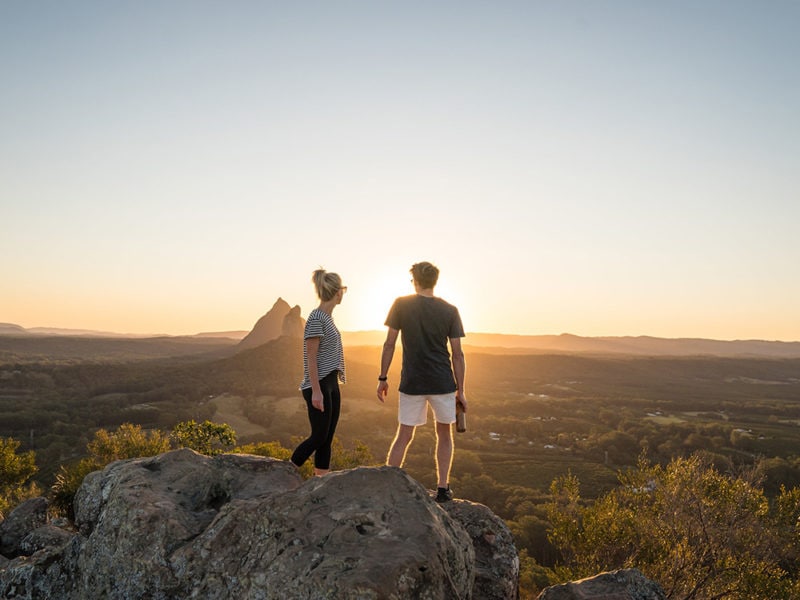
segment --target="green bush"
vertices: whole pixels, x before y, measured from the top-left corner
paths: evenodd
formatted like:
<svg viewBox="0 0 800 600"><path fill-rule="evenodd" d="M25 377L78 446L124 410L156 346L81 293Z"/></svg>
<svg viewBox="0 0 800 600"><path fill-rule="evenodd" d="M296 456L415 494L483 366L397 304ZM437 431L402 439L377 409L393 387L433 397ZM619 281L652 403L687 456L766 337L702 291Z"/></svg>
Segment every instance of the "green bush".
<svg viewBox="0 0 800 600"><path fill-rule="evenodd" d="M51 489L53 508L73 518L72 505L75 494L88 473L101 469L112 462L117 460L158 455L171 449L169 435L157 430L146 432L138 425L126 423L113 432L101 429L96 432L93 439L86 445L89 456L70 466L61 466Z"/></svg>
<svg viewBox="0 0 800 600"><path fill-rule="evenodd" d="M642 458L637 467L619 475L620 487L586 507L580 498L577 479L570 474L556 479L551 488L554 499L547 509L552 528L549 539L561 552L562 564L556 570L565 578L579 578L618 568L637 567L663 587L670 599L695 599L722 598L738 600L797 598L798 553L799 545L797 518L800 514L800 491L783 489L774 503L770 502L759 485L755 469L735 475L721 473L697 455L674 459L665 467L650 464Z"/></svg>
<svg viewBox="0 0 800 600"><path fill-rule="evenodd" d="M11 438L0 438L0 519L2 519L5 512L25 499L39 495L39 491L36 485L28 481L37 471L34 451L29 451L22 454L16 454L21 442Z"/></svg>
<svg viewBox="0 0 800 600"><path fill-rule="evenodd" d="M236 433L229 425L216 423L207 420L200 424L192 420L179 423L173 428L173 434L179 446L189 448L206 455L211 456L225 452L230 450L236 442Z"/></svg>

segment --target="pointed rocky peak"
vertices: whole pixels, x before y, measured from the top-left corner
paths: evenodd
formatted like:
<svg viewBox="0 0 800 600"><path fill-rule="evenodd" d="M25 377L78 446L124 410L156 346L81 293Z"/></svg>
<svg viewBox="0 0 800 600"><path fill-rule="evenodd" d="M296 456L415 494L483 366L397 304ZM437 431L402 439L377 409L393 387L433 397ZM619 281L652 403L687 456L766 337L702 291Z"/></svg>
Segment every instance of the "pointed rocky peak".
<svg viewBox="0 0 800 600"><path fill-rule="evenodd" d="M282 326L282 335L285 336L302 339L305 325L305 321L301 315L301 309L299 305L296 305L285 315Z"/></svg>
<svg viewBox="0 0 800 600"><path fill-rule="evenodd" d="M238 346L239 350L257 347L279 337L283 334L283 326L285 317L293 310L287 302L281 298L278 299L270 310L258 320L253 328L248 335L244 337Z"/></svg>
<svg viewBox="0 0 800 600"><path fill-rule="evenodd" d="M287 312L291 309L290 305L280 296L276 301L273 306L267 314L268 314L274 311L284 315Z"/></svg>

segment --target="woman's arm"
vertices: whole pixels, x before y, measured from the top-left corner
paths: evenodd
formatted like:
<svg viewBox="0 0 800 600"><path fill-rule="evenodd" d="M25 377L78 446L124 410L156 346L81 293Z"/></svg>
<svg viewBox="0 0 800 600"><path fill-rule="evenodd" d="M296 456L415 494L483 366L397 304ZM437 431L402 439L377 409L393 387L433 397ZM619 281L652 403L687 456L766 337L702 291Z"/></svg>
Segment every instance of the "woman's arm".
<svg viewBox="0 0 800 600"><path fill-rule="evenodd" d="M312 405L318 410L324 412L324 407L323 396L320 385L318 366L317 362L320 344L320 337L311 337L305 339L308 372L312 391Z"/></svg>

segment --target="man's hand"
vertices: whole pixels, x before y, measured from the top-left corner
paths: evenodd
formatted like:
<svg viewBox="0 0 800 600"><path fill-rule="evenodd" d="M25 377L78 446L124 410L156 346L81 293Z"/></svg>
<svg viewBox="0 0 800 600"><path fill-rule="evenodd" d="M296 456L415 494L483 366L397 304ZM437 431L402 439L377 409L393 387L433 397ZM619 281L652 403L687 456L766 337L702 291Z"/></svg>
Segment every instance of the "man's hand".
<svg viewBox="0 0 800 600"><path fill-rule="evenodd" d="M377 387L376 395L379 401L384 402L386 397L388 393L388 382L384 381L380 381Z"/></svg>
<svg viewBox="0 0 800 600"><path fill-rule="evenodd" d="M396 344L399 334L399 330L389 327L387 330L387 336L383 346L381 357L379 382L376 393L377 397L380 402L384 403L388 393L388 383L386 380L392 360Z"/></svg>
<svg viewBox="0 0 800 600"><path fill-rule="evenodd" d="M464 392L460 390L456 392L456 400L457 404L461 406L463 412L467 413L467 400L465 396Z"/></svg>

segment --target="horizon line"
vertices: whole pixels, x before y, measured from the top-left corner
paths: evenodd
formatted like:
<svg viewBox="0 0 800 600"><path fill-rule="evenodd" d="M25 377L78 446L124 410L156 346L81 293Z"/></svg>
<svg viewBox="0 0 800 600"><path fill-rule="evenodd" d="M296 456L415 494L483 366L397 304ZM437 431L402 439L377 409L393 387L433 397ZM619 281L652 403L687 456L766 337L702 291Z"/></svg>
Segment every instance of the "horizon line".
<svg viewBox="0 0 800 600"><path fill-rule="evenodd" d="M160 332L137 333L79 328L39 326L31 327L24 327L14 323L0 322L0 327L4 326L18 328L28 335L47 335L48 331L54 335L69 337L79 337L83 335L93 337L136 338L154 338L169 337L173 338L190 337L227 337L223 334L239 334L246 335L253 329L230 329L214 331L209 330L192 333L168 333ZM758 338L731 338L727 339L696 336L688 336L668 337L649 334L637 334L585 335L568 332L554 333L514 333L500 332L466 331L465 340L472 336L503 336L513 338L565 338L570 337L588 339L643 339L730 342L761 342L791 344L800 343L800 340L789 340ZM342 334L355 335L373 335L385 333L385 328L375 329L342 330ZM9 335L7 332L0 335ZM228 339L236 339L235 336Z"/></svg>

